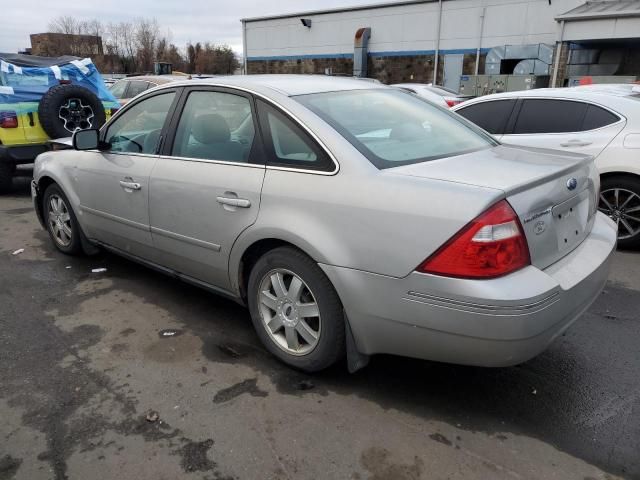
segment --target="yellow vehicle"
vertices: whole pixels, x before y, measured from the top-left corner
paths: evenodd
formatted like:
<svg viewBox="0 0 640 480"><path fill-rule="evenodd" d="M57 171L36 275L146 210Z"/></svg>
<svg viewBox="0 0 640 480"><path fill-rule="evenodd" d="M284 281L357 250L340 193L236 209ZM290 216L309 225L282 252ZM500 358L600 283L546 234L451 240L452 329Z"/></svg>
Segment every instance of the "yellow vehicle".
<svg viewBox="0 0 640 480"><path fill-rule="evenodd" d="M36 156L48 150L48 140L64 137L70 137L77 129L98 128L119 108L119 104L106 87L98 71L90 60L70 56L53 58L0 53L0 191L9 189L17 165L33 163Z"/></svg>

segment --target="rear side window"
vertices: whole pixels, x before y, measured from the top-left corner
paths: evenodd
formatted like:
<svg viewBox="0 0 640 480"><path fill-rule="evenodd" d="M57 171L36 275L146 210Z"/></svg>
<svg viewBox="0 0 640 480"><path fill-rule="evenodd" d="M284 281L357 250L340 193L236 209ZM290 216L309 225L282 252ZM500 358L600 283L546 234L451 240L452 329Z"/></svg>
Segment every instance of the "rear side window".
<svg viewBox="0 0 640 480"><path fill-rule="evenodd" d="M589 105L583 122L582 130L590 130L600 128L615 123L619 121L619 117L612 113L600 107L593 105Z"/></svg>
<svg viewBox="0 0 640 480"><path fill-rule="evenodd" d="M574 132L581 131L588 105L586 103L564 100L542 99L528 99L523 101L513 132L515 134L558 133Z"/></svg>
<svg viewBox="0 0 640 480"><path fill-rule="evenodd" d="M127 87L129 82L127 81L118 81L111 86L110 90L113 95L118 99L120 99L124 98Z"/></svg>
<svg viewBox="0 0 640 480"><path fill-rule="evenodd" d="M287 166L303 169L331 171L335 168L334 164L324 151L297 125L280 111L259 99L258 106L260 122L269 156L268 164L272 165Z"/></svg>
<svg viewBox="0 0 640 480"><path fill-rule="evenodd" d="M505 129L506 124L512 112L517 99L512 99L508 100L503 100L487 101L467 106L456 111L456 112L482 128L486 131L492 134L503 134Z"/></svg>
<svg viewBox="0 0 640 480"><path fill-rule="evenodd" d="M149 86L148 82L142 81L129 81L129 87L127 91L127 97L132 98L136 96L146 90Z"/></svg>

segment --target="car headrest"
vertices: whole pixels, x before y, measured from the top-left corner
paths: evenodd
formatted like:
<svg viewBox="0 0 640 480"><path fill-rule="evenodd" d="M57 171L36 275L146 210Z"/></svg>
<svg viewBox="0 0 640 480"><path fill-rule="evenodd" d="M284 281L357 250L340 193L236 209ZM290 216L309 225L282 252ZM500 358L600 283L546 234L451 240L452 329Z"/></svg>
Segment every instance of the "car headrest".
<svg viewBox="0 0 640 480"><path fill-rule="evenodd" d="M192 130L193 137L199 142L203 144L208 144L226 142L230 140L230 129L225 119L220 114L203 114L194 118Z"/></svg>

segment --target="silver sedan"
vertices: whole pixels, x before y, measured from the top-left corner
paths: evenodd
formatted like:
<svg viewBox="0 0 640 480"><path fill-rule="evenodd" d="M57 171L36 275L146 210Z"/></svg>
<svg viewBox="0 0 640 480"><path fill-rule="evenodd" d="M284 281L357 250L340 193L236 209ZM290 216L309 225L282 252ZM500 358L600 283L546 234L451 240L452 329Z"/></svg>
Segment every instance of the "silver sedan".
<svg viewBox="0 0 640 480"><path fill-rule="evenodd" d="M366 82L329 77L268 75L227 77L170 84L147 91L118 112L102 129L75 132L72 149L41 154L36 161L32 193L36 210L54 245L65 254L89 254L101 247L248 305L256 332L268 350L287 364L308 371L320 371L346 356L351 371L364 366L371 354L388 353L446 362L485 366L506 366L524 362L542 351L589 307L604 286L616 240L616 225L597 210L599 177L590 156L504 146L462 118L400 90Z"/></svg>

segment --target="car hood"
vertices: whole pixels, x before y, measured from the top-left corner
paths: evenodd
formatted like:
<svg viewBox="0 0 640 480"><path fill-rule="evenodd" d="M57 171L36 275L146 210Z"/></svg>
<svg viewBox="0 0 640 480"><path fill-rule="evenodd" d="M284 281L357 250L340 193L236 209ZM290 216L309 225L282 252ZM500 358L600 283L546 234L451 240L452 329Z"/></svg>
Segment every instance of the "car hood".
<svg viewBox="0 0 640 480"><path fill-rule="evenodd" d="M388 169L385 173L434 179L496 189L511 194L540 185L552 179L572 171L593 161L591 156L556 151L547 149L501 145L495 147L456 156Z"/></svg>

